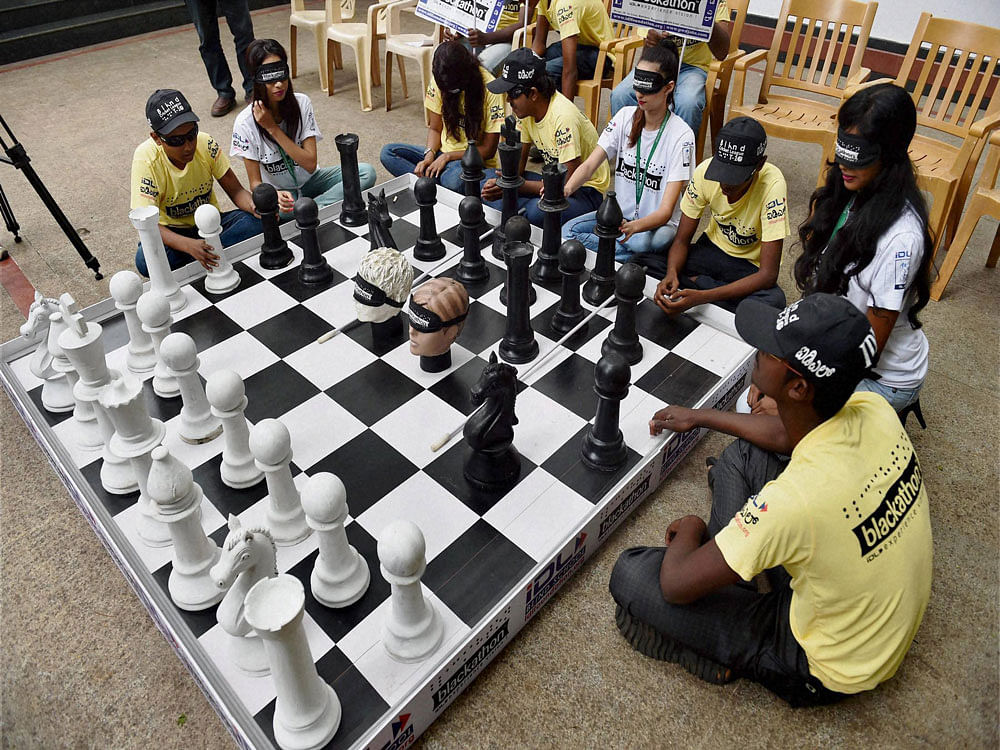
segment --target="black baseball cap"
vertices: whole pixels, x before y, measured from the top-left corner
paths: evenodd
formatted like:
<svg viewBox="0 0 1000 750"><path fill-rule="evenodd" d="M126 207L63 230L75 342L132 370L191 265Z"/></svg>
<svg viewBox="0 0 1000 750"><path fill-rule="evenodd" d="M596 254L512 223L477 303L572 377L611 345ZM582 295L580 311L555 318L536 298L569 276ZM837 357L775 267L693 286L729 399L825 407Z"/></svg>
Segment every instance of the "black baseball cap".
<svg viewBox="0 0 1000 750"><path fill-rule="evenodd" d="M511 52L504 61L499 76L487 84L487 88L493 93L497 94L506 93L517 87L529 87L536 86L546 74L544 60L536 56L532 50L527 48L520 48Z"/></svg>
<svg viewBox="0 0 1000 750"><path fill-rule="evenodd" d="M720 131L712 159L705 173L705 179L730 185L736 185L747 181L757 167L765 152L767 139L765 130L755 118L743 116L734 119L725 124Z"/></svg>
<svg viewBox="0 0 1000 750"><path fill-rule="evenodd" d="M187 100L180 91L172 89L158 89L148 98L145 109L147 122L150 128L157 133L164 135L168 135L181 125L188 123L198 122L199 118L193 112Z"/></svg>
<svg viewBox="0 0 1000 750"><path fill-rule="evenodd" d="M745 299L738 305L735 315L735 325L739 334L746 342L760 350L786 360L792 368L818 387L854 388L864 377L874 377L870 371L877 360L877 347L874 333L866 316L844 297L826 293L815 293L779 310L757 300Z"/></svg>

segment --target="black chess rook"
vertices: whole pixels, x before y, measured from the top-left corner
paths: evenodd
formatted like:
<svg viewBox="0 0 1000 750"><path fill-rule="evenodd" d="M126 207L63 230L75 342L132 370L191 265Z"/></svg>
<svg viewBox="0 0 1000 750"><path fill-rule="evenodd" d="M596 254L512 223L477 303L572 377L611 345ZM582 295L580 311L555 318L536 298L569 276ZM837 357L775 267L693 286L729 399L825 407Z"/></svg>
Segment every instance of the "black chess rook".
<svg viewBox="0 0 1000 750"><path fill-rule="evenodd" d="M559 270L562 276L561 296L559 305L550 322L551 328L561 337L569 332L585 318L585 312L580 301L580 277L585 267L586 249L580 241L571 239L563 242L559 249ZM586 326L580 331L585 334Z"/></svg>
<svg viewBox="0 0 1000 750"><path fill-rule="evenodd" d="M625 263L618 270L615 277L615 294L617 302L615 325L602 345L602 355L606 355L613 350L624 357L631 366L641 361L644 352L636 330L636 307L643 298L643 291L645 283L645 274L643 268L633 263Z"/></svg>
<svg viewBox="0 0 1000 750"><path fill-rule="evenodd" d="M414 247L414 259L422 261L434 261L442 258L447 254L444 245L437 231L434 209L436 202L437 185L432 177L421 177L416 180L413 189L414 196L419 209L420 219L419 234Z"/></svg>
<svg viewBox="0 0 1000 750"><path fill-rule="evenodd" d="M540 210L545 213L543 224L543 236L536 263L531 268L531 279L537 283L554 282L560 279L558 251L561 240L562 213L569 205L564 195L564 184L566 173L566 167L551 159L544 165L542 173L544 193L538 204Z"/></svg>
<svg viewBox="0 0 1000 750"><path fill-rule="evenodd" d="M300 197L295 203L293 209L296 225L300 232L300 241L303 251L303 259L298 270L298 278L301 284L316 285L328 283L333 279L333 270L321 253L318 238L318 206L313 199L306 197Z"/></svg>
<svg viewBox="0 0 1000 750"><path fill-rule="evenodd" d="M260 215L263 234L263 241L260 257L260 266L267 270L275 270L287 266L292 260L293 254L286 241L281 237L278 220L278 198L276 189L270 184L261 182L252 192L252 197L256 211Z"/></svg>
<svg viewBox="0 0 1000 750"><path fill-rule="evenodd" d="M524 243L530 247L531 226L525 217L518 215L513 215L503 227L504 231L503 235L505 239L504 248L509 244ZM506 278L499 296L500 301L505 307L508 303L508 282ZM536 302L537 294L529 278L529 306ZM505 259L505 248L501 253L500 258Z"/></svg>
<svg viewBox="0 0 1000 750"><path fill-rule="evenodd" d="M609 190L596 214L596 224L594 232L599 237L599 244L595 265L583 289L583 299L591 305L598 306L611 297L614 291L615 240L621 234L620 227L623 220L623 215L613 190Z"/></svg>
<svg viewBox="0 0 1000 750"><path fill-rule="evenodd" d="M508 272L508 293L507 314L505 334L499 345L499 356L508 363L519 364L533 360L539 354L539 347L532 328L530 318L530 304L528 292L530 286L529 267L533 251L530 243L525 242L515 243L507 242L505 256Z"/></svg>
<svg viewBox="0 0 1000 750"><path fill-rule="evenodd" d="M630 365L618 352L609 352L600 359L595 368L595 392L598 398L597 410L593 423L587 431L581 446L581 457L584 464L590 469L601 472L611 473L622 467L627 462L627 449L619 424L621 402L627 394L630 380Z"/></svg>
<svg viewBox="0 0 1000 750"><path fill-rule="evenodd" d="M358 157L359 137L351 132L336 136L335 143L340 155L344 193L339 220L341 224L351 227L364 225L368 219L367 213L361 191Z"/></svg>
<svg viewBox="0 0 1000 750"><path fill-rule="evenodd" d="M468 287L474 287L486 283L489 279L489 270L481 252L480 237L476 229L483 218L483 211L481 199L473 196L466 196L459 205L459 213L462 229L463 255L456 272L456 278Z"/></svg>
<svg viewBox="0 0 1000 750"><path fill-rule="evenodd" d="M510 114L501 128L501 141L498 148L501 171L496 184L502 189L502 216L500 224L495 230L492 253L496 259L503 260L503 249L507 240L505 233L508 221L517 214L518 204L518 191L525 179L519 174L519 168L522 149L519 131L516 126L516 118Z"/></svg>

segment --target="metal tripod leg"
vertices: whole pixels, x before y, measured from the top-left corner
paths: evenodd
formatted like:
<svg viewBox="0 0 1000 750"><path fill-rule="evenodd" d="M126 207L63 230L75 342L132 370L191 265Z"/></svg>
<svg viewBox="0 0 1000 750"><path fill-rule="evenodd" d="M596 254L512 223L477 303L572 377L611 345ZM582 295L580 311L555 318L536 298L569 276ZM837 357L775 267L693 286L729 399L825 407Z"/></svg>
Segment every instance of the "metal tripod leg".
<svg viewBox="0 0 1000 750"><path fill-rule="evenodd" d="M15 217L1 185L0 186L0 215L3 219L6 226L7 230L13 234L15 243L21 243L22 239L19 234L20 227ZM8 251L0 246L0 261L8 259Z"/></svg>

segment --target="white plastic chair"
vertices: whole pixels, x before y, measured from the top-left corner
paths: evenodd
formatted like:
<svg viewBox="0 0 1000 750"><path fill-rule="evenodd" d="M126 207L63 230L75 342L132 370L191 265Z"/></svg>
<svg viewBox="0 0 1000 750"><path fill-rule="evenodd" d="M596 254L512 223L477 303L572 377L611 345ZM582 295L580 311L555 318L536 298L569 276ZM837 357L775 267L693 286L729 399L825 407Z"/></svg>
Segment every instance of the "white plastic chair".
<svg viewBox="0 0 1000 750"><path fill-rule="evenodd" d="M385 72L385 108L388 113L391 108L392 84L391 80L392 70L392 56L396 54L400 75L404 98L408 98L408 90L403 62L404 57L418 62L421 74L421 101L432 75L432 60L435 47L441 42L442 34L441 27L435 24L431 34L409 33L400 33L400 15L403 11L414 12L417 5L417 0L399 0L390 4L387 10ZM425 123L428 117L424 110Z"/></svg>

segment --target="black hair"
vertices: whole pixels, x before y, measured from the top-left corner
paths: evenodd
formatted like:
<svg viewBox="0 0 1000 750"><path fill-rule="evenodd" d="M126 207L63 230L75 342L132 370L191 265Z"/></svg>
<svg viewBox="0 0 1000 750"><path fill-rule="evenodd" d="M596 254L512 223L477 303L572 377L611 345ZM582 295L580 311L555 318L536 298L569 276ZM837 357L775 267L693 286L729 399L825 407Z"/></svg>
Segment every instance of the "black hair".
<svg viewBox="0 0 1000 750"><path fill-rule="evenodd" d="M804 251L794 264L794 278L799 289L805 295L822 291L844 296L850 280L872 262L880 236L909 208L916 213L923 228L923 247L919 266L910 290L914 296L908 315L909 324L916 329L922 325L916 316L929 300L930 266L934 243L928 230L928 209L917 186L915 170L907 152L916 128L916 110L910 95L901 87L888 83L861 90L844 102L838 113L838 126L846 130L853 129L868 141L880 145L881 169L869 186L855 194L844 186L840 165L830 162L825 183L811 195L809 217L797 230ZM831 240L833 228L852 196L856 197L848 220Z"/></svg>
<svg viewBox="0 0 1000 750"><path fill-rule="evenodd" d="M532 82L531 87L535 88L544 99L551 99L558 91L555 80L548 75L542 74L536 81Z"/></svg>
<svg viewBox="0 0 1000 750"><path fill-rule="evenodd" d="M287 53L280 43L273 39L254 39L248 46L246 52L246 59L250 76L255 76L258 69L266 58L272 55L278 56L282 62L287 63ZM287 93L279 104L278 109L281 119L279 126L294 141L298 131L301 119L301 112L295 95L290 77L287 82ZM253 100L262 102L263 106L268 107L268 102L266 84L253 81ZM257 124L255 119L255 124L261 136L269 141L274 142L270 135Z"/></svg>
<svg viewBox="0 0 1000 750"><path fill-rule="evenodd" d="M667 83L676 82L679 69L679 55L676 45L672 39L665 38L656 45L645 47L638 62L652 62L658 66ZM634 147L646 122L645 112L637 106L633 116L628 139L629 148ZM668 110L672 106L674 97L674 90L668 94L667 101Z"/></svg>
<svg viewBox="0 0 1000 750"><path fill-rule="evenodd" d="M445 130L453 140L460 141L460 130L464 129L467 140L479 142L483 123L486 91L479 63L470 50L457 41L450 40L439 44L432 58L432 73L442 99L442 118ZM462 94L464 94L464 116L460 107ZM457 89L460 93L450 93Z"/></svg>

